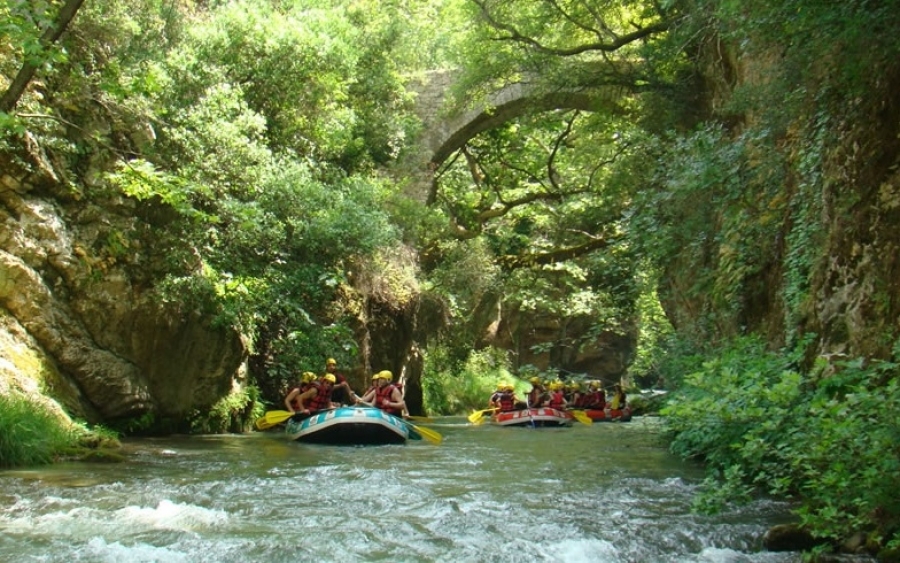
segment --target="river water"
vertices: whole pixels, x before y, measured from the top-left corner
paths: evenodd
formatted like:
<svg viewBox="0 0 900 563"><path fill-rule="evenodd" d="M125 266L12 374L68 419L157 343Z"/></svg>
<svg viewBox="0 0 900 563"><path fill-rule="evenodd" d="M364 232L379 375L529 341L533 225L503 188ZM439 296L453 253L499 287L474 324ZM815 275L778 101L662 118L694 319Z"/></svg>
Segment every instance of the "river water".
<svg viewBox="0 0 900 563"><path fill-rule="evenodd" d="M668 454L655 419L635 418L632 422L535 429L467 425L465 418L444 418L429 427L445 436L439 447L422 440L394 446L344 447L308 445L287 441L282 432L130 440L124 442L129 461L122 464L65 463L39 469L0 471L0 562L112 562L364 562L503 562L524 561L639 563L650 562L767 563L800 562L798 554L764 553L759 541L766 528L787 518L788 506L765 499L712 516L692 514L689 506L703 471Z"/></svg>

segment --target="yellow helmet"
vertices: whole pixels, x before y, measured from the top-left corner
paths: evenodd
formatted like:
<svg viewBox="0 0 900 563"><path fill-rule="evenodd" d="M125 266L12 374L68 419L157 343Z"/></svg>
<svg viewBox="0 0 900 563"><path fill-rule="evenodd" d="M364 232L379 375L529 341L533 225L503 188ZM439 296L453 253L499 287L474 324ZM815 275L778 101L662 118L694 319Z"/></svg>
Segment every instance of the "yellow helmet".
<svg viewBox="0 0 900 563"><path fill-rule="evenodd" d="M373 380L385 379L391 381L393 378L392 372L389 370L383 370L373 375Z"/></svg>
<svg viewBox="0 0 900 563"><path fill-rule="evenodd" d="M506 382L502 381L498 383L496 390L498 391L502 391L506 390L508 384Z"/></svg>
<svg viewBox="0 0 900 563"><path fill-rule="evenodd" d="M304 371L301 377L301 382L306 383L313 382L316 378L316 374L312 372L308 371Z"/></svg>
<svg viewBox="0 0 900 563"><path fill-rule="evenodd" d="M507 383L505 386L504 390L507 391L514 391L515 388L513 384Z"/></svg>
<svg viewBox="0 0 900 563"><path fill-rule="evenodd" d="M333 384L336 383L336 378L333 374L329 373L326 373L323 377L324 380L329 382Z"/></svg>
<svg viewBox="0 0 900 563"><path fill-rule="evenodd" d="M560 381L556 381L550 384L550 388L553 390L561 390L565 388L565 384Z"/></svg>
<svg viewBox="0 0 900 563"><path fill-rule="evenodd" d="M529 382L533 385L539 385L541 384L541 380L540 378L535 376L535 377L530 378Z"/></svg>
<svg viewBox="0 0 900 563"><path fill-rule="evenodd" d="M601 385L600 381L594 380L590 382L590 388L593 389L598 389L602 386Z"/></svg>
<svg viewBox="0 0 900 563"><path fill-rule="evenodd" d="M581 390L580 389L580 384L577 382L573 382L569 384L569 389L575 391Z"/></svg>
<svg viewBox="0 0 900 563"><path fill-rule="evenodd" d="M336 365L337 363L335 359L333 358L328 358L326 361L326 366L331 365Z"/></svg>

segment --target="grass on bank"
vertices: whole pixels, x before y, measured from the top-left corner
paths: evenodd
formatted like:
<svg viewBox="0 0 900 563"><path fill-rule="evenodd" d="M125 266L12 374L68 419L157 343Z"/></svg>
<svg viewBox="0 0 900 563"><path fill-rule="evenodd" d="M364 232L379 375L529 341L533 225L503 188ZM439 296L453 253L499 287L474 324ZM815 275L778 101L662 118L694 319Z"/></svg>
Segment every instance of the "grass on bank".
<svg viewBox="0 0 900 563"><path fill-rule="evenodd" d="M76 441L71 429L65 421L23 395L16 393L0 396L0 467L10 467L47 464L68 448L72 447Z"/></svg>
<svg viewBox="0 0 900 563"><path fill-rule="evenodd" d="M99 461L119 461L121 457L108 451L119 447L118 438L111 432L101 428L89 429L82 425L70 422L19 392L0 396L0 467L7 468L48 464L63 457Z"/></svg>

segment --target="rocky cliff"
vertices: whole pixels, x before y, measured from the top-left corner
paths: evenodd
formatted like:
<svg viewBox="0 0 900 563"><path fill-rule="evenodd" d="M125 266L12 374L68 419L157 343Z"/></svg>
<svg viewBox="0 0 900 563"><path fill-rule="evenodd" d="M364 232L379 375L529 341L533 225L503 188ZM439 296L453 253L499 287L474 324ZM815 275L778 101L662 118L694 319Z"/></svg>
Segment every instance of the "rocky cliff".
<svg viewBox="0 0 900 563"><path fill-rule="evenodd" d="M0 315L2 322L2 369L5 385L31 392L29 381L38 381L40 389L60 401L71 415L95 422L151 415L157 420L183 421L192 410L207 408L242 382L242 367L247 352L241 336L232 330L212 326L209 315L160 300L154 290L154 267L169 250L156 242L163 225L140 218L145 213L137 202L120 196L84 200L84 180L66 178L35 145L19 155L6 155L0 163Z"/></svg>
<svg viewBox="0 0 900 563"><path fill-rule="evenodd" d="M723 163L733 175L720 175L722 183L706 186L703 200L685 201L679 227L701 219L705 227L669 261L661 294L667 314L680 332L707 342L746 332L764 333L773 348L795 343L806 334L815 334L811 354L888 358L900 331L900 252L900 67L893 61L871 62L865 77L851 75L848 67L839 68L840 55L832 54L799 73L779 50L747 52L742 46L714 41L705 46L707 65L703 66L703 125L720 127L724 133L716 150L732 159ZM750 96L772 96L775 91L792 105L747 105Z"/></svg>

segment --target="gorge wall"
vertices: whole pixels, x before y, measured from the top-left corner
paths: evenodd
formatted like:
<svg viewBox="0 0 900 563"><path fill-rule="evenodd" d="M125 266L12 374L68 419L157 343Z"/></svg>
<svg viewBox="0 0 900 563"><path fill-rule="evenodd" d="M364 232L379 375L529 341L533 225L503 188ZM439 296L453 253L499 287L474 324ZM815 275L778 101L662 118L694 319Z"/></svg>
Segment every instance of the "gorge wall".
<svg viewBox="0 0 900 563"><path fill-rule="evenodd" d="M900 102L900 67L893 61L871 66L863 88L835 87L837 72L825 65L807 70L802 80L787 71L780 52L745 54L740 46L713 42L705 56L703 101L707 123L718 123L726 130L725 141L742 145L746 180L738 184L732 209L688 202L690 209L681 219L685 222L705 216L704 244L689 244L669 261L660 292L664 307L679 332L707 342L750 332L763 335L773 349L796 343L806 335L814 335L811 356L889 358L900 333ZM738 96L771 88L776 76L787 76L801 101L790 113L780 106L737 113L732 108L741 104ZM767 141L748 141L754 135Z"/></svg>
<svg viewBox="0 0 900 563"><path fill-rule="evenodd" d="M165 225L144 221L137 202L121 197L93 200L80 199L76 181L70 183L35 146L14 157L7 155L0 164L0 318L3 347L3 386L30 393L41 391L57 399L71 415L94 423L151 414L158 420L183 420L192 410L207 408L242 382L246 347L240 334L212 326L210 317L181 305L161 302L152 290L155 263L169 251L154 242Z"/></svg>

